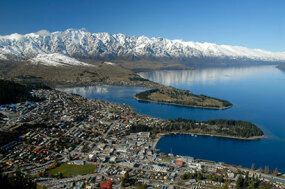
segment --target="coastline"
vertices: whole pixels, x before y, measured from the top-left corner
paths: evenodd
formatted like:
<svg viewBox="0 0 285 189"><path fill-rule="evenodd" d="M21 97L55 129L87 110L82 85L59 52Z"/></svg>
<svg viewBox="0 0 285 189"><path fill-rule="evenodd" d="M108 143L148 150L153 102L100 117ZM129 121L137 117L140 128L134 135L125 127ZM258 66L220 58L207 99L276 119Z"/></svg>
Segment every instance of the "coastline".
<svg viewBox="0 0 285 189"><path fill-rule="evenodd" d="M136 82L132 81L114 81L112 82L108 81L106 82L97 82L79 83L69 83L59 84L61 83L54 84L53 88L71 88L80 87L97 86L107 85L112 86L121 86L138 87L142 87L148 89L163 87L163 85L153 82L149 81L145 82L139 81Z"/></svg>
<svg viewBox="0 0 285 189"><path fill-rule="evenodd" d="M139 101L147 102L151 102L161 104L173 105L178 106L186 107L195 108L206 109L219 110L223 110L228 109L233 107L234 105L226 107L221 107L217 108L219 107L202 106L186 105L173 103L163 102L159 102L151 100L144 100L137 98L139 97L134 96L135 99Z"/></svg>
<svg viewBox="0 0 285 189"><path fill-rule="evenodd" d="M113 86L119 86L136 87L141 87L146 88L146 90L155 88L146 84L147 85L138 84L125 84L111 83L107 83L101 82L103 83L84 84L80 85L72 84L61 84L55 85L54 89L61 89L79 87L98 86L104 86L102 85ZM234 107L234 105L229 106L225 107L220 107L202 106L188 105L172 103L164 102L159 102L151 100L145 100L139 99L135 94L134 98L139 101L146 102L151 102L161 104L172 105L184 107L195 108L205 109L218 110L225 110Z"/></svg>
<svg viewBox="0 0 285 189"><path fill-rule="evenodd" d="M266 135L250 137L249 138L239 137L223 135L214 134L198 133L193 133L189 132L185 133L175 132L171 132L167 133L160 133L158 137L154 139L153 144L152 146L153 150L159 150L156 148L157 144L162 137L169 135L193 135L204 136L215 137L224 138L240 140L250 141L262 139L267 137Z"/></svg>

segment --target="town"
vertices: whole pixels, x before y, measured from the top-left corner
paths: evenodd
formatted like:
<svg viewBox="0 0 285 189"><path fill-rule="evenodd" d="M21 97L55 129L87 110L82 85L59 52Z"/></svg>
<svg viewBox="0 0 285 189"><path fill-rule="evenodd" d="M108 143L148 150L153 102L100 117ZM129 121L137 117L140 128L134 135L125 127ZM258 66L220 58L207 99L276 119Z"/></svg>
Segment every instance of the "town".
<svg viewBox="0 0 285 189"><path fill-rule="evenodd" d="M272 188L285 188L285 182L278 170L271 174L261 172L254 169L250 169L229 165L222 162L215 162L197 159L193 157L162 153L155 147L160 137L159 133L154 134L150 132L141 131L132 133L130 128L143 126L154 127L158 126L163 127L168 125L169 121L136 113L130 106L96 99L87 99L77 95L54 90L33 90L32 95L42 100L38 102L27 102L11 105L7 105L0 108L1 117L0 121L1 131L17 132L21 135L0 148L0 166L3 174L12 174L20 170L23 174L33 178L39 188L120 188L124 187L129 188L235 188L250 187L254 188L261 186Z"/></svg>

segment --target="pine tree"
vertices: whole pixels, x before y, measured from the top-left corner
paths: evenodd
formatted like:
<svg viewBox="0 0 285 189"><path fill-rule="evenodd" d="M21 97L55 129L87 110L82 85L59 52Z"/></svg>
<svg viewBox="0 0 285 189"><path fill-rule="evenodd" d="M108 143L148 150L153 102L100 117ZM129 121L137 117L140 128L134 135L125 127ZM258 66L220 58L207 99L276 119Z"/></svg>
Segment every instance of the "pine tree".
<svg viewBox="0 0 285 189"><path fill-rule="evenodd" d="M274 175L277 176L279 172L278 168L277 167L274 171Z"/></svg>
<svg viewBox="0 0 285 189"><path fill-rule="evenodd" d="M269 174L270 170L269 171L269 166L267 166L269 165L265 166L264 172L265 174Z"/></svg>
<svg viewBox="0 0 285 189"><path fill-rule="evenodd" d="M255 164L253 163L252 162L251 169L252 170L254 171L255 169Z"/></svg>
<svg viewBox="0 0 285 189"><path fill-rule="evenodd" d="M243 188L243 184L244 180L241 176L239 176L236 182L236 188L239 189Z"/></svg>

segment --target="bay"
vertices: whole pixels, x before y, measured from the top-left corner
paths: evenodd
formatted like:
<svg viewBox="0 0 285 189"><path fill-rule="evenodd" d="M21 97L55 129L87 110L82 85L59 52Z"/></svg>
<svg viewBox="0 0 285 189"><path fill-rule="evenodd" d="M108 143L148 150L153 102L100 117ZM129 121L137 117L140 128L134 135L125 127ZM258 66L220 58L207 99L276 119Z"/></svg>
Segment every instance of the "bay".
<svg viewBox="0 0 285 189"><path fill-rule="evenodd" d="M181 89L189 90L196 94L202 94L227 100L233 103L235 107L224 110L215 110L167 105L148 102L139 102L132 97L137 93L148 89L140 87L112 86L95 86L76 88L64 89L65 91L82 95L88 98L98 98L115 102L127 104L133 106L137 112L150 115L154 117L169 118L176 118L180 117L190 119L201 120L216 119L220 118L225 119L237 119L250 121L256 124L264 131L268 138L252 141L247 141L205 136L192 137L189 135L175 135L165 136L158 142L157 147L162 152L167 153L171 152L176 155L185 155L192 156L196 158L205 159L250 167L253 162L257 168L267 165L272 169L277 168L285 173L285 84L285 73L281 71L273 66L253 66L251 67L206 68L191 70L179 70L159 71L139 73L142 77L165 85L169 85Z"/></svg>

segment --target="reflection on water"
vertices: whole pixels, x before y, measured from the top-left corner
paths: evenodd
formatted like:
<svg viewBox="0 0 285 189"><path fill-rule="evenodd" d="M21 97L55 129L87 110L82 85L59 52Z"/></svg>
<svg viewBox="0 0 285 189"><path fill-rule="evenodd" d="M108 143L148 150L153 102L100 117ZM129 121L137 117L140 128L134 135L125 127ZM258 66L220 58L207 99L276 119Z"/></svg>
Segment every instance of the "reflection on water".
<svg viewBox="0 0 285 189"><path fill-rule="evenodd" d="M98 86L77 87L75 88L68 88L58 89L69 93L78 94L82 96L90 99L99 98L105 100L109 100L114 102L125 103L127 103L121 100L129 100L136 101L133 97L135 96L134 95L140 92L147 90L147 88L139 87L119 86L98 85Z"/></svg>
<svg viewBox="0 0 285 189"><path fill-rule="evenodd" d="M108 92L108 87L106 86L89 86L87 87L70 88L61 89L63 90L61 91L69 92L67 93L80 94L82 96L86 97L91 95L95 93L100 94L107 94Z"/></svg>
<svg viewBox="0 0 285 189"><path fill-rule="evenodd" d="M273 66L257 66L253 67L247 67L213 68L207 68L191 70L168 70L162 71L144 72L138 73L141 77L166 85L172 85L186 83L198 83L207 84L214 83L218 81L246 80L251 77L255 77L255 74L260 74L266 72L270 68L271 70Z"/></svg>

